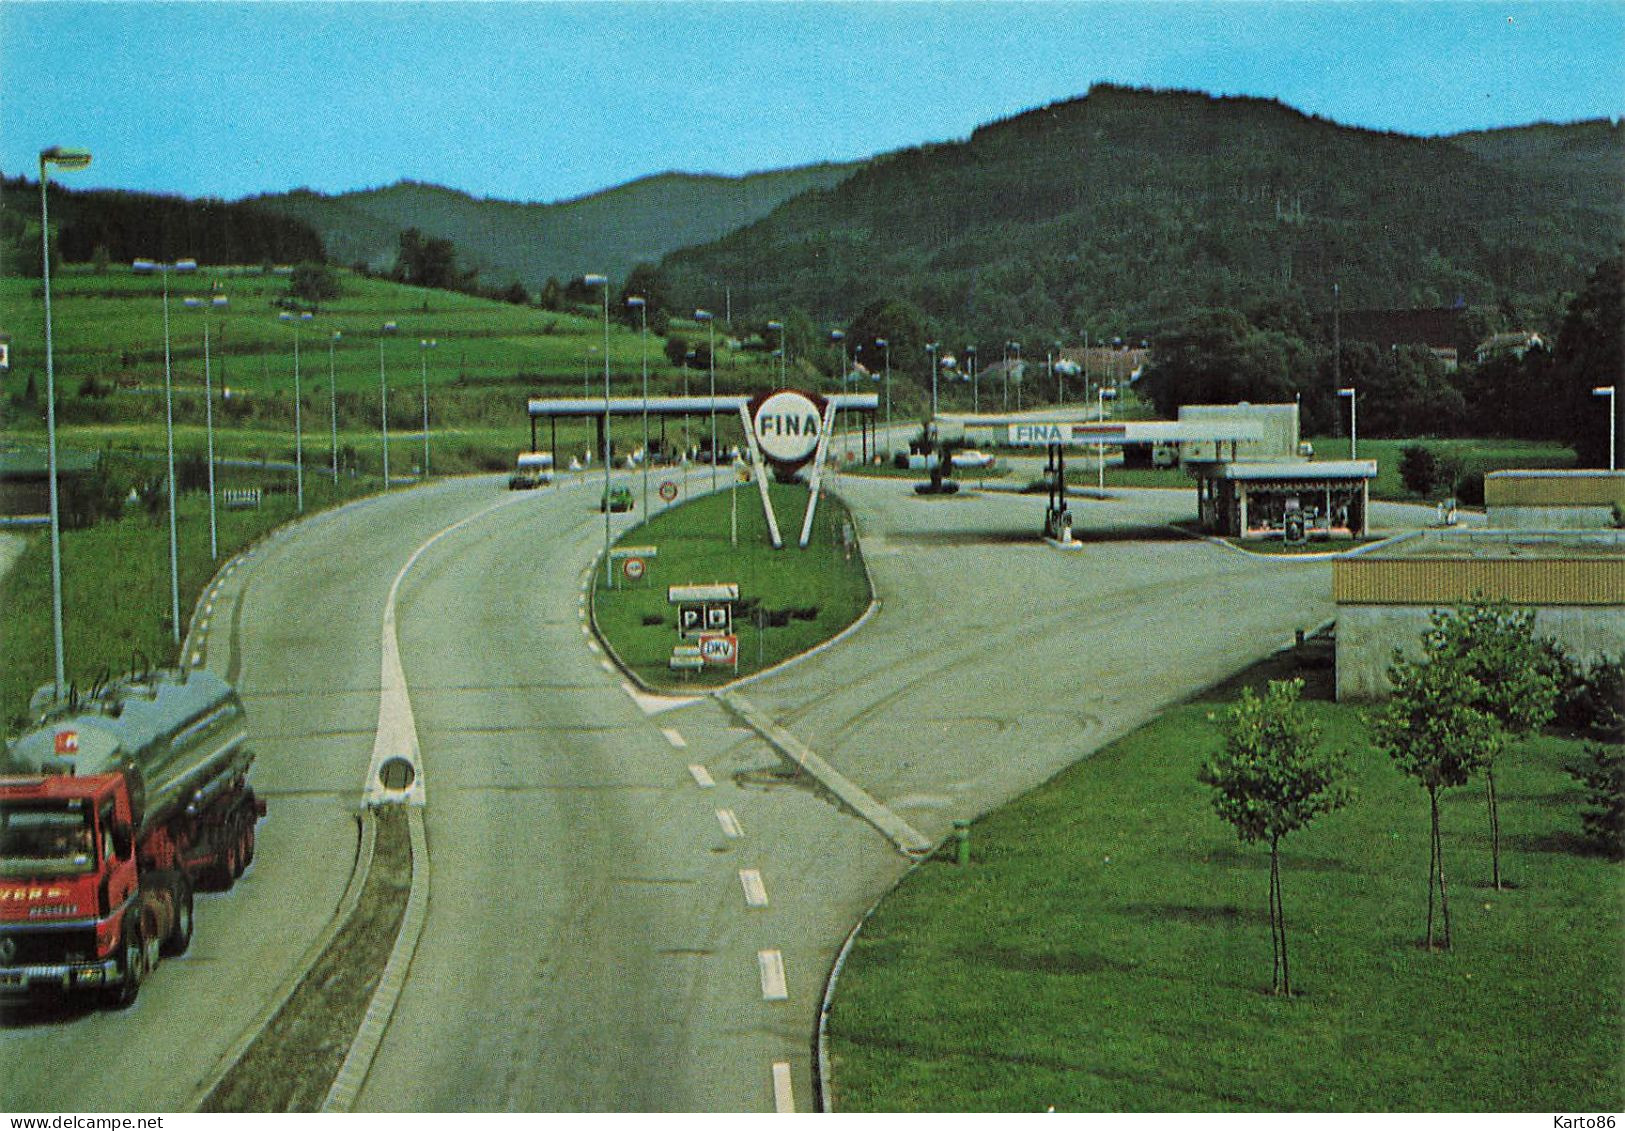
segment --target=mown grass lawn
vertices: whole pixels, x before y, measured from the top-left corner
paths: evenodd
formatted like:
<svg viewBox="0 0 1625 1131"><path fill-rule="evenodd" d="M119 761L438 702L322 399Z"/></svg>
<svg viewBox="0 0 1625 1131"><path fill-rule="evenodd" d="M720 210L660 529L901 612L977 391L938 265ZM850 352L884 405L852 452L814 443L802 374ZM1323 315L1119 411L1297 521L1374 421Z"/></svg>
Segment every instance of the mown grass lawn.
<svg viewBox="0 0 1625 1131"><path fill-rule="evenodd" d="M871 592L858 548L844 549L841 531L852 522L840 501L826 492L820 500L808 549L796 547L808 494L804 486L772 484L771 495L786 548L772 549L756 485L737 486L738 546L731 545L731 492L699 497L627 532L617 544L658 547L644 581L607 589L600 569L594 599L594 621L624 663L653 686L710 686L769 667L833 636L856 620L870 604ZM672 672L668 662L677 643L677 607L668 603L669 585L738 583L742 610L734 618L740 656L738 673L727 667L692 673Z"/></svg>
<svg viewBox="0 0 1625 1131"><path fill-rule="evenodd" d="M1213 813L1196 769L1221 743L1214 720L1230 693L1181 706L975 825L970 868L935 859L913 872L861 930L841 979L831 1020L837 1110L1222 1110L1619 1111L1625 1104L1625 923L1621 866L1584 853L1579 838L1580 792L1561 767L1578 759L1583 743L1545 736L1507 756L1501 766L1504 872L1517 886L1501 893L1488 889L1489 851L1481 786L1448 793L1442 820L1457 945L1449 954L1423 951L1429 813L1424 793L1368 744L1359 710L1323 701L1313 705L1330 744L1350 751L1358 800L1283 843L1283 882L1295 998L1271 997L1266 848L1241 846Z"/></svg>

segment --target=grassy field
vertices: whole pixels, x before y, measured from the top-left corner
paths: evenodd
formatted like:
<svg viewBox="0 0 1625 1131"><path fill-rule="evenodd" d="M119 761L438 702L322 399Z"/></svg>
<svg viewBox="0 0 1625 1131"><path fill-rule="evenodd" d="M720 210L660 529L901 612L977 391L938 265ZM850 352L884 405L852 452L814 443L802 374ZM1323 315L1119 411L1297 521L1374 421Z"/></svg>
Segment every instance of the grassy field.
<svg viewBox="0 0 1625 1131"><path fill-rule="evenodd" d="M1577 759L1582 743L1546 736L1505 758L1501 767L1503 866L1516 888L1492 892L1482 789L1447 792L1442 820L1456 937L1453 953L1423 951L1428 824L1426 795L1368 744L1359 711L1324 701L1313 704L1329 745L1348 750L1358 796L1352 805L1283 842L1282 869L1295 998L1271 997L1266 848L1242 846L1214 814L1196 769L1222 742L1214 717L1233 696L1232 687L1176 709L974 825L971 867L934 859L911 874L862 929L843 974L830 1019L838 1111L1001 1110L1619 1111L1625 1104L1622 866L1585 854L1578 841L1580 794L1561 766ZM1251 681L1291 674L1281 661L1250 672ZM1325 696L1330 676L1323 664L1305 673Z"/></svg>
<svg viewBox="0 0 1625 1131"><path fill-rule="evenodd" d="M155 664L173 663L178 658L170 627L171 614L167 508L152 519L141 507L130 505L121 519L62 534L62 572L65 668L69 681L85 687L105 671L128 671L138 651ZM26 722L28 700L35 688L52 680L53 666L49 541L43 531L31 535L19 561L0 581L0 653L6 660L0 671L0 721L11 734ZM196 600L220 563L297 512L293 493L266 493L259 508L238 510L217 506L219 564L210 558L207 495L181 494L177 511L177 553L182 632ZM377 481L341 479L336 490L326 478L306 476L305 507L309 512L378 488ZM232 481L223 475L218 486Z"/></svg>
<svg viewBox="0 0 1625 1131"><path fill-rule="evenodd" d="M839 500L827 494L821 497L808 549L795 546L808 494L804 487L773 484L771 497L787 547L776 551L771 548L756 485L743 483L737 488L738 547L730 545L730 492L697 498L627 532L623 544L659 548L644 581L609 591L600 570L594 604L595 621L622 661L652 686L709 686L763 669L835 635L862 614L872 599L859 551L842 549L842 528L851 522ZM741 602L733 627L739 639L740 669L717 668L695 673L674 673L668 666L674 644L678 644L676 607L667 602L668 585L738 583ZM766 623L758 629L754 610L759 608Z"/></svg>
<svg viewBox="0 0 1625 1131"><path fill-rule="evenodd" d="M1371 487L1371 497L1389 500L1414 501L1421 498L1405 486L1399 474L1401 454L1404 448L1413 444L1427 447L1437 455L1449 455L1461 459L1464 473L1520 468L1573 468L1577 457L1572 449L1550 442L1512 440L1492 438L1474 439L1365 439L1358 439L1358 458L1378 460L1378 475ZM1317 459L1347 459L1349 446L1347 437L1317 437L1312 439Z"/></svg>

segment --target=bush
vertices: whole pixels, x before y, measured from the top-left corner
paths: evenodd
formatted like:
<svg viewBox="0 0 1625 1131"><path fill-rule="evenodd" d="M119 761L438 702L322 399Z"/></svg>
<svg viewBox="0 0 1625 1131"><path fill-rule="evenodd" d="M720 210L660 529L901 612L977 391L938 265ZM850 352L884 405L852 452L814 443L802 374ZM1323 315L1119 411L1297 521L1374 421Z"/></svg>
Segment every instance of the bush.
<svg viewBox="0 0 1625 1131"><path fill-rule="evenodd" d="M1596 745L1587 747L1588 764L1568 768L1567 772L1587 788L1587 807L1582 813L1582 825L1589 840L1601 851L1613 859L1625 859L1625 747Z"/></svg>
<svg viewBox="0 0 1625 1131"><path fill-rule="evenodd" d="M124 489L103 467L99 465L92 471L82 475L60 477L59 482L59 515L62 528L69 530L86 529L105 519L115 519L122 514L124 503Z"/></svg>
<svg viewBox="0 0 1625 1131"><path fill-rule="evenodd" d="M1455 483L1455 497L1460 504L1470 506L1484 506L1484 486L1485 476L1483 470L1474 470L1459 477Z"/></svg>

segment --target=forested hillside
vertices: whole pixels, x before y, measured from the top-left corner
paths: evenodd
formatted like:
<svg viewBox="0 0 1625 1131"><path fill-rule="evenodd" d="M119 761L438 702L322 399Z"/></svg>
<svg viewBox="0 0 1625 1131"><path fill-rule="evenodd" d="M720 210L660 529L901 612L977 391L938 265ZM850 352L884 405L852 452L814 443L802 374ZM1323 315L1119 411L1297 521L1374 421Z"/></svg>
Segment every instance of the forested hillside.
<svg viewBox="0 0 1625 1131"><path fill-rule="evenodd" d="M1080 334L1149 333L1197 307L1280 302L1325 311L1336 281L1346 308L1542 302L1578 287L1588 271L1620 242L1624 180L1620 130L1605 123L1428 139L1342 127L1271 101L1097 86L1084 98L1042 108L978 129L967 142L922 147L875 159L834 189L803 194L763 220L707 246L676 251L662 263L665 286L678 306L709 302L729 284L736 310L767 318L799 307L820 321L841 322L883 297L911 301L946 332L1076 341Z"/></svg>
<svg viewBox="0 0 1625 1131"><path fill-rule="evenodd" d="M453 242L464 265L479 269L485 286L500 286L516 280L537 292L550 276L561 281L590 272L622 278L639 262L654 262L678 247L707 242L765 215L785 200L805 190L837 184L853 167L827 164L734 177L666 173L572 200L545 205L484 200L438 186L405 181L386 187L330 197L307 191L251 199L254 204L302 220L319 232L333 261L385 270L394 263L400 231L409 228Z"/></svg>

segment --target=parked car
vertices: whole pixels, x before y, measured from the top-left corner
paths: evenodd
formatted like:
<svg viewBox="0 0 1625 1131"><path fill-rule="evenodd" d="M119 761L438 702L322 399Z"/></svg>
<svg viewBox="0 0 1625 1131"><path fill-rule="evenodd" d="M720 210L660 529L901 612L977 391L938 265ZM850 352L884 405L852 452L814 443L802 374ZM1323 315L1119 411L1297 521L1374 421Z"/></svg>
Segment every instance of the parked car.
<svg viewBox="0 0 1625 1131"><path fill-rule="evenodd" d="M612 486L600 499L600 512L607 510L612 513L621 513L631 511L634 506L633 494L629 487L622 485Z"/></svg>
<svg viewBox="0 0 1625 1131"><path fill-rule="evenodd" d="M975 449L966 449L952 453L950 464L955 469L983 469L992 467L995 462L995 456Z"/></svg>

